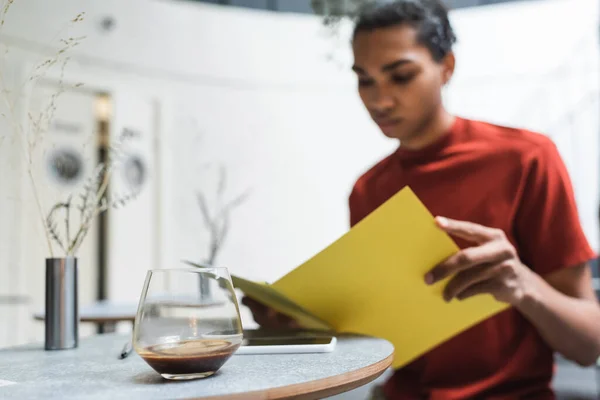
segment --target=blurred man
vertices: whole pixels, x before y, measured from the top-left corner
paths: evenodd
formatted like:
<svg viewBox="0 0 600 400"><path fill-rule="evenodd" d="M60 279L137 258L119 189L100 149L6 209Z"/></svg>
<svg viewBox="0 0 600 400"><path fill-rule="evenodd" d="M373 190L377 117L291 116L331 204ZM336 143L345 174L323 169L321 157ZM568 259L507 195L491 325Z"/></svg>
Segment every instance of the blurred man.
<svg viewBox="0 0 600 400"><path fill-rule="evenodd" d="M427 285L453 275L444 291L446 301L460 301L481 294L489 294L512 307L456 336L396 372L383 388L383 395L389 399L518 399L552 399L553 352L558 352L582 365L592 365L600 354L600 310L592 286L588 261L595 256L582 231L568 174L554 144L546 136L449 115L442 103L442 89L453 76L455 59L452 49L455 38L445 9L438 0L402 0L369 7L358 18L353 37L354 69L358 79L358 92L367 110L385 135L401 142L397 150L360 177L353 188L349 201L352 226L408 184L435 216L440 228L454 237L462 250L434 268L423 278ZM259 324L270 327L293 326L293 321L249 299L245 299Z"/></svg>

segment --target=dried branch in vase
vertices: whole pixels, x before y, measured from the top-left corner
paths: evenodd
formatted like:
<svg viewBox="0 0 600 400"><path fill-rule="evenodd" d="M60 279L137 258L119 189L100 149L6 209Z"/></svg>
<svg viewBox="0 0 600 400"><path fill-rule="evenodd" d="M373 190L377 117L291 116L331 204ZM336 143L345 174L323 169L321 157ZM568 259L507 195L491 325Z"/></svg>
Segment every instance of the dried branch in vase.
<svg viewBox="0 0 600 400"><path fill-rule="evenodd" d="M9 49L5 44L0 63L0 91L6 112L1 113L2 117L8 120L12 128L9 134L17 141L22 152L27 175L40 220L41 220L50 256L54 257L53 242L69 255L74 253L78 247L78 243L72 244L70 238L71 197L67 202L55 204L46 216L43 210L43 201L33 171L33 167L35 159L34 154L48 130L54 117L57 100L67 86L64 81L64 73L69 59L68 52L80 44L84 37L69 37L60 40L60 46L57 52L51 56L35 64L23 82L10 86L5 69L5 59ZM19 108L30 109L29 104L24 104L23 99L26 88L30 90L55 66L60 66L60 77L58 81L58 89L50 98L46 106L37 115L27 112L27 124L22 123ZM59 210L65 210L66 218L66 238L60 236L58 227L53 218ZM4 26L11 8L15 4L15 0L4 0L0 9L0 29ZM85 13L81 12L69 22L67 29L84 20ZM82 83L77 83L72 87L80 87ZM1 142L9 135L3 135Z"/></svg>
<svg viewBox="0 0 600 400"><path fill-rule="evenodd" d="M217 189L217 205L215 210L211 212L206 195L200 191L197 194L197 198L204 224L210 235L208 254L205 262L209 265L213 265L222 248L228 233L231 222L231 212L245 202L250 194L250 189L247 190L227 202L223 202L224 193L226 188L227 178L226 170L224 166L219 166L219 179Z"/></svg>
<svg viewBox="0 0 600 400"><path fill-rule="evenodd" d="M93 222L98 215L107 210L121 208L139 195L139 188L134 189L128 193L111 195L107 191L112 174L118 167L122 158L122 144L131 137L130 131L125 130L110 149L107 163L98 165L86 181L82 190L78 197L79 201L76 207L79 211L79 226L73 238L70 237L72 194L65 203L58 203L53 206L46 218L46 227L52 239L64 252L66 256L73 256L77 253ZM61 233L56 220L56 213L63 209L65 213L65 229Z"/></svg>

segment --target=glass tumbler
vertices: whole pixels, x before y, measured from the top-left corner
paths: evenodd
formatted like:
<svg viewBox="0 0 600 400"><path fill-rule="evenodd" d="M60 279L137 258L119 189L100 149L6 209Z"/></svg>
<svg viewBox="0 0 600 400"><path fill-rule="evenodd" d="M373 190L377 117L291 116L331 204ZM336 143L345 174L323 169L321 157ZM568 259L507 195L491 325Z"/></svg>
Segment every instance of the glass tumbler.
<svg viewBox="0 0 600 400"><path fill-rule="evenodd" d="M133 329L133 346L136 352L157 372L166 379L179 380L195 379L211 376L221 368L240 346L243 336L238 304L230 276L226 268L188 268L184 269L158 269L148 271L143 288Z"/></svg>

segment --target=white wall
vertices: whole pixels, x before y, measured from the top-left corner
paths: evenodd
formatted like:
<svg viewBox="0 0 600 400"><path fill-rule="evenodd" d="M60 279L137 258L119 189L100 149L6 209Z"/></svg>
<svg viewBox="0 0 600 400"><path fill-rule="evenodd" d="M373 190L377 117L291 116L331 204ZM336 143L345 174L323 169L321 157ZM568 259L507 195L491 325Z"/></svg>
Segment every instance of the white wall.
<svg viewBox="0 0 600 400"><path fill-rule="evenodd" d="M214 180L206 165L213 162L225 163L229 173L228 197L250 187L252 191L249 201L235 212L230 234L220 262L235 272L259 279L273 279L289 270L344 232L348 226L347 196L354 180L366 167L391 150L393 145L379 135L357 101L350 72L339 74L337 66L326 61L325 54L330 45L323 37L319 21L305 16L281 16L177 3L176 2L87 2L86 23L70 32L69 36L89 36L69 65L66 76L73 82L85 82L87 89L112 92L115 99L115 116L135 113L119 99L134 97L157 102L160 133L155 139L156 160L161 166L151 174L152 185L159 185L155 241L161 248L148 247L132 250L139 240L136 235L148 229L153 216L139 215L113 234L113 250L110 267L111 299L133 301L138 297L144 273L150 267L176 267L181 259L200 259L206 256L206 237L195 195L196 189L206 189ZM82 9L81 2L63 2L64 8L41 1L28 0L28 5L16 3L6 27L9 42L24 51L12 51L17 63L32 59L55 29ZM106 37L96 31L98 20L109 13L117 20L117 29ZM123 216L136 213L136 203L118 213ZM111 218L112 228L124 218ZM174 53L164 57L162 50ZM21 280L32 278L21 274Z"/></svg>
<svg viewBox="0 0 600 400"><path fill-rule="evenodd" d="M250 278L274 280L347 231L347 194L358 175L395 146L383 138L366 115L355 93L346 36L335 42L326 36L317 17L284 15L172 1L130 0L79 1L73 0L23 0L14 4L5 27L6 39L14 48L11 59L18 66L53 48L46 45L60 26L81 11L86 11L86 20L69 34L88 36L73 54L66 76L73 82L83 81L89 89L107 91L115 95L115 125L138 123L156 133L144 149L154 149L148 193L146 199L112 215L113 247L110 262L111 299L135 302L147 268L176 266L181 259L200 259L206 256L206 235L195 196L196 189L211 190L215 183L215 171L206 165L224 162L229 172L228 197L249 187L253 190L247 203L235 211L230 233L219 263ZM557 101L550 109L547 86L554 68L565 64L584 35L596 35L597 11L592 0L570 1L551 0L545 2L457 11L451 15L460 40L457 50L458 70L447 99L450 108L461 114L547 131L548 112L558 118L566 104L566 90L576 99L585 88L571 85L551 90ZM598 241L596 220L598 155L597 126L589 115L578 129L552 131L573 173L586 232L595 245ZM104 34L98 26L104 16L115 17L115 30ZM0 270L16 270L13 262L0 253ZM337 45L344 46L336 50L337 63L326 60L328 52ZM574 71L567 76L581 80L587 74ZM565 144L571 137L579 139L577 147ZM590 62L597 63L597 55L590 46ZM33 277L18 273L21 283Z"/></svg>
<svg viewBox="0 0 600 400"><path fill-rule="evenodd" d="M463 10L451 14L458 38L457 46L458 70L449 88L447 98L450 109L466 116L529 129L547 134L555 141L568 168L574 185L582 223L588 238L596 250L600 245L598 221L600 154L600 124L599 117L600 103L600 46L598 42L599 2L591 0L549 0L517 3Z"/></svg>

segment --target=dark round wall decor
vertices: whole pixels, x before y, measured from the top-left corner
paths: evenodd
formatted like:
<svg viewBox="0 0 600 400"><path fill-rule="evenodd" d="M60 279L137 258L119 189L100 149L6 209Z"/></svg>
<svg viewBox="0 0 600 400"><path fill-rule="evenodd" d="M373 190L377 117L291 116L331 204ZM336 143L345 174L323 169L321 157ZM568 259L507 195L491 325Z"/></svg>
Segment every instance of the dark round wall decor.
<svg viewBox="0 0 600 400"><path fill-rule="evenodd" d="M145 164L139 155L129 155L125 161L123 167L123 178L126 184L133 189L138 190L142 186L146 179L146 175L147 173Z"/></svg>
<svg viewBox="0 0 600 400"><path fill-rule="evenodd" d="M47 162L50 175L57 181L62 184L66 184L71 185L77 183L83 174L83 160L80 154L71 149L65 148L57 148L49 154L48 160Z"/></svg>

